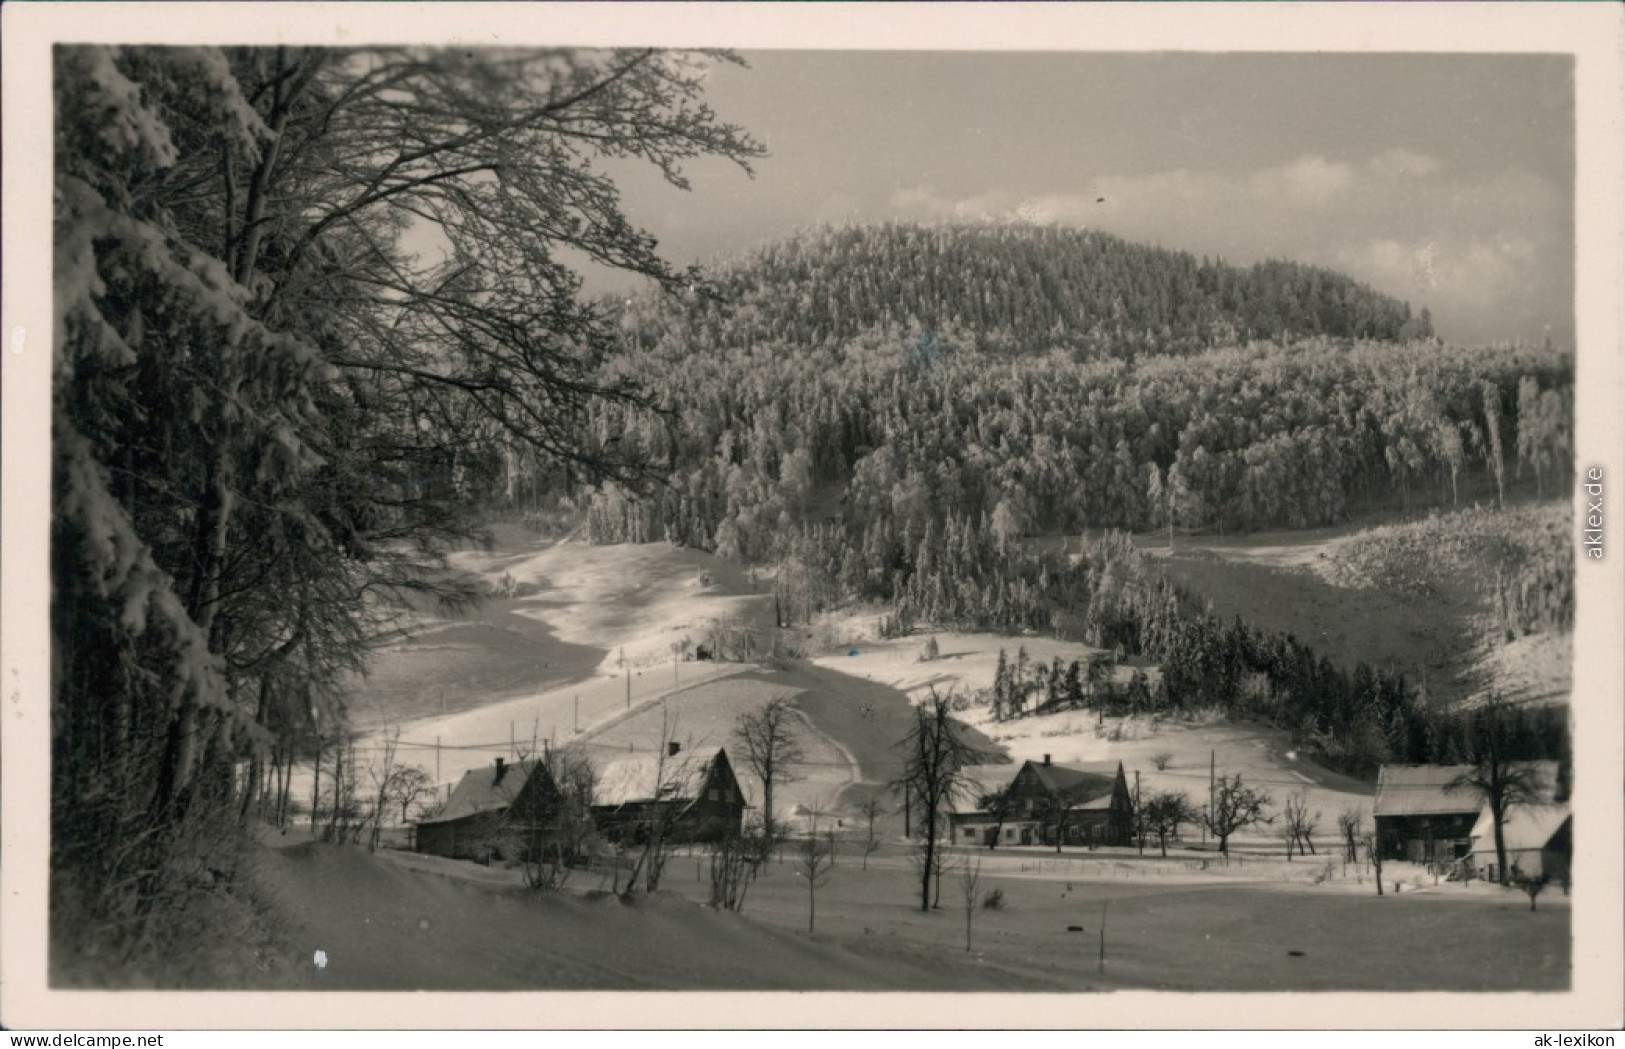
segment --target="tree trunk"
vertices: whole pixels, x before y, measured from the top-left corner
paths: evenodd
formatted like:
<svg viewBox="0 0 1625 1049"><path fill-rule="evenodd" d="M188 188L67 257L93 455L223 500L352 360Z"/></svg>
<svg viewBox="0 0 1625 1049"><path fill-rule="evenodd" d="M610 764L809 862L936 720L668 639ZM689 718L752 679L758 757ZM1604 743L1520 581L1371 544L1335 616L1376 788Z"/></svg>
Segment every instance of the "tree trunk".
<svg viewBox="0 0 1625 1049"><path fill-rule="evenodd" d="M253 744L245 789L239 810L239 824L246 827L250 816L250 810L257 793L263 801L264 792L260 784L263 762L258 744ZM269 704L270 679L268 674L261 677L255 721L255 726L263 726L267 719Z"/></svg>
<svg viewBox="0 0 1625 1049"><path fill-rule="evenodd" d="M1491 798L1489 802L1492 817L1494 821L1493 832L1497 858L1497 872L1499 885L1505 886L1509 883L1504 836L1502 806L1499 799Z"/></svg>
<svg viewBox="0 0 1625 1049"><path fill-rule="evenodd" d="M922 866L922 899L921 906L922 912L928 912L931 908L931 880L935 863L935 839L933 814L928 814L927 821L927 832L924 844L924 862Z"/></svg>
<svg viewBox="0 0 1625 1049"><path fill-rule="evenodd" d="M317 829L320 792L319 786L322 769L322 743L318 736L313 763L313 777L311 801L310 828L311 836L315 838Z"/></svg>

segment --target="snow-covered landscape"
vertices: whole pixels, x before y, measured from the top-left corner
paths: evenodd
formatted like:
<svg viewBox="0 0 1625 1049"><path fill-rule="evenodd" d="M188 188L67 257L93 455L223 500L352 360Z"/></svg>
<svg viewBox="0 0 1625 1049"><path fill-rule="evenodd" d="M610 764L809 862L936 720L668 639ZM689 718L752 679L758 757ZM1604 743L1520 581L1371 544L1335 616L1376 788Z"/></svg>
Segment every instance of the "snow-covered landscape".
<svg viewBox="0 0 1625 1049"><path fill-rule="evenodd" d="M1271 52L601 48L507 41L502 30L454 48L326 39L175 47L78 39L50 48L52 331L49 538L32 565L49 600L39 755L49 755L48 893L28 899L49 991L889 991L969 1009L977 992L1049 996L1080 1027L1116 992L1456 992L1469 1001L1598 999L1597 932L1617 910L1596 790L1606 763L1580 760L1608 695L1585 683L1581 612L1602 571L1576 552L1576 500L1595 495L1575 311L1575 65L1564 52ZM1034 1019L999 997L990 1027Z"/></svg>

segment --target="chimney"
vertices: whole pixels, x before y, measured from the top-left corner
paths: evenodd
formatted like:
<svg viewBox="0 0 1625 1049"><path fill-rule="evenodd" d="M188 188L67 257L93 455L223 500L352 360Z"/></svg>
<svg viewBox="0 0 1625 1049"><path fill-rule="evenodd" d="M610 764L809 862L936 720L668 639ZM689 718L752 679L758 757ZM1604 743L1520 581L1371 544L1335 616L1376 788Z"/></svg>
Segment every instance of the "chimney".
<svg viewBox="0 0 1625 1049"><path fill-rule="evenodd" d="M668 744L668 756L676 756L681 751L681 742L671 741Z"/></svg>
<svg viewBox="0 0 1625 1049"><path fill-rule="evenodd" d="M493 786L500 784L506 772L505 759L499 756L495 760L495 772L493 782Z"/></svg>
<svg viewBox="0 0 1625 1049"><path fill-rule="evenodd" d="M1051 763L1051 755L1046 752L1043 756L1042 766L1046 767L1050 767Z"/></svg>

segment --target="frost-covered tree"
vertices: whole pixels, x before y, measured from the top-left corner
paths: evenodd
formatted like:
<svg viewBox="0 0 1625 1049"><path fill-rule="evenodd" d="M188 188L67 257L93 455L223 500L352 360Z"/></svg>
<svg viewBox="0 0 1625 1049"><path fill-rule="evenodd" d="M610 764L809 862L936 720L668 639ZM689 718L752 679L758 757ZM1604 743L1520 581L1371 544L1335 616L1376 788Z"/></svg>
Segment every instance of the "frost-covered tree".
<svg viewBox="0 0 1625 1049"><path fill-rule="evenodd" d="M654 52L265 48L62 47L56 53L53 712L53 872L72 890L52 895L137 943L149 914L174 897L176 847L192 823L235 811L268 752L282 762L344 721L340 677L364 666L367 645L399 600L416 595L457 604L472 594L432 572L439 550L478 529L472 514L518 464L557 480L614 478L635 487L648 469L587 426L587 407L605 399L642 411L632 383L597 370L614 335L563 254L643 274L676 293L694 293L697 276L672 270L624 215L601 160L644 160L681 187L685 160L715 154L747 165L760 148L701 102L705 64L729 58Z"/></svg>

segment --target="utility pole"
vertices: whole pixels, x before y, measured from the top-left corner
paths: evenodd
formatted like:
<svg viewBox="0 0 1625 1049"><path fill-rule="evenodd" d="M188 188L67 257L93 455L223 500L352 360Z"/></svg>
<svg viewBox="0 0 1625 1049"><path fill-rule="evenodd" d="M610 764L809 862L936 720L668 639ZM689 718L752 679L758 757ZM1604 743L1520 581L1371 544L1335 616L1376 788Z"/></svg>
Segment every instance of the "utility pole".
<svg viewBox="0 0 1625 1049"><path fill-rule="evenodd" d="M579 724L579 695L577 694L574 698L573 733L578 735L580 731Z"/></svg>
<svg viewBox="0 0 1625 1049"><path fill-rule="evenodd" d="M1144 818L1141 806L1140 771L1135 769L1135 789L1134 798L1135 820L1135 834L1141 856L1144 852Z"/></svg>
<svg viewBox="0 0 1625 1049"><path fill-rule="evenodd" d="M435 738L435 781L437 785L441 782L441 738L438 734Z"/></svg>
<svg viewBox="0 0 1625 1049"><path fill-rule="evenodd" d="M1216 750L1210 750L1210 786L1209 809L1212 813L1215 800L1216 786Z"/></svg>
<svg viewBox="0 0 1625 1049"><path fill-rule="evenodd" d="M515 720L510 719L510 758L517 758L516 748Z"/></svg>

